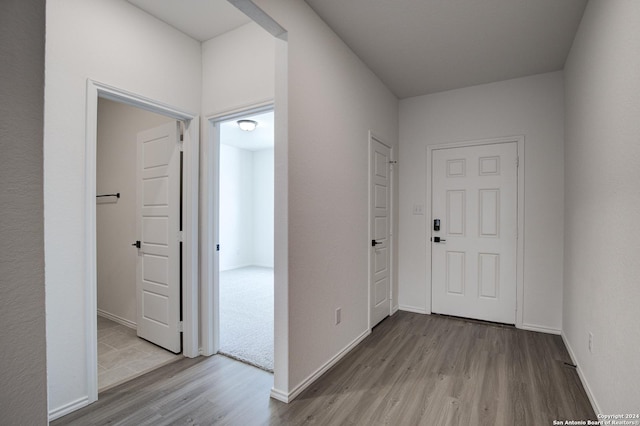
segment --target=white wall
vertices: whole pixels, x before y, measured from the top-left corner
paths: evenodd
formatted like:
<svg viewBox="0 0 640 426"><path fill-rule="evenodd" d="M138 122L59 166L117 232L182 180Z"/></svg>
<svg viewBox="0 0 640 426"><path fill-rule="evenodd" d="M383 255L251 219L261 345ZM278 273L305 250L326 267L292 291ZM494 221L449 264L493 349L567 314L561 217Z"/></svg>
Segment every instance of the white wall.
<svg viewBox="0 0 640 426"><path fill-rule="evenodd" d="M204 118L220 117L231 112L269 102L273 102L275 86L275 43L273 37L256 24L251 23L202 43L202 94L201 111ZM202 341L205 353L213 353L215 345L207 332L214 328L217 318L212 309L207 309L213 305L216 296L213 290L215 267L219 267L219 257L214 245L219 242L219 236L214 234L217 207L212 203L215 193L217 174L216 166L219 162L218 150L213 147L211 130L209 121L203 118L201 137L202 145L200 169L201 179L201 203L200 220L201 242L200 251L202 259L209 259L213 261L201 262L201 291L203 311L209 313L201 318ZM287 114L281 114L281 118Z"/></svg>
<svg viewBox="0 0 640 426"><path fill-rule="evenodd" d="M50 412L54 417L87 401L86 377L85 282L85 159L86 87L88 78L144 96L184 110L196 112L200 110L201 76L201 53L200 44L122 0L49 0L46 11L47 38L46 49L44 158L46 294L47 325L47 356Z"/></svg>
<svg viewBox="0 0 640 426"><path fill-rule="evenodd" d="M239 28L202 43L202 71L203 75L202 94L202 112L205 117L236 110L267 101L272 101L274 96L275 62L275 46L273 37L255 23L249 23Z"/></svg>
<svg viewBox="0 0 640 426"><path fill-rule="evenodd" d="M637 413L640 405L640 324L639 318L640 286L638 280L640 276L640 193L638 185L640 172L640 2L617 0L599 1L589 1L566 65L565 72L566 85L565 200L565 239L563 335L599 413ZM592 354L588 349L588 332L594 335Z"/></svg>
<svg viewBox="0 0 640 426"><path fill-rule="evenodd" d="M253 155L251 151L224 144L220 144L220 151L221 160L220 165L220 247L220 271L253 265Z"/></svg>
<svg viewBox="0 0 640 426"><path fill-rule="evenodd" d="M397 148L397 99L303 1L259 0L257 4L288 31L287 69L288 145L288 333L288 370L280 377L276 374L274 386L276 392L289 394L368 330L368 130L372 130ZM276 98L276 174L280 162L278 146L278 98ZM334 316L336 307L342 307L342 324L334 326ZM276 179L276 193L280 189ZM276 331L279 320L276 316Z"/></svg>
<svg viewBox="0 0 640 426"><path fill-rule="evenodd" d="M109 197L97 199L96 216L97 260L97 305L99 310L130 323L136 323L136 273L137 249L131 245L136 239L136 167L137 149L136 140L138 132L155 127L173 120L169 118L120 103L104 99L99 99L98 106L96 180L96 194L107 194L120 192L121 198Z"/></svg>
<svg viewBox="0 0 640 426"><path fill-rule="evenodd" d="M413 204L424 204L426 213L430 211L430 200L426 200L426 146L435 144L518 135L524 135L525 140L525 184L524 275L524 326L559 333L562 326L563 214L563 79L562 71L405 99L400 102L400 200L399 295L401 308L422 312L430 312L431 304L427 278L431 274L430 263L426 257L429 232L426 222L428 216L412 215Z"/></svg>
<svg viewBox="0 0 640 426"><path fill-rule="evenodd" d="M221 160L220 165L220 242L221 246L220 257L220 271L249 266L260 266L274 268L274 179L274 148L252 151L232 146L223 143L220 147Z"/></svg>
<svg viewBox="0 0 640 426"><path fill-rule="evenodd" d="M274 264L274 148L253 151L253 213L253 265L273 268Z"/></svg>
<svg viewBox="0 0 640 426"><path fill-rule="evenodd" d="M47 423L45 315L43 201L43 182L42 170L43 152L42 136L44 100L45 1L10 0L0 2L0 121L0 138L2 150L0 157L0 207L2 214L0 222L0 322L0 423L8 425L39 425Z"/></svg>

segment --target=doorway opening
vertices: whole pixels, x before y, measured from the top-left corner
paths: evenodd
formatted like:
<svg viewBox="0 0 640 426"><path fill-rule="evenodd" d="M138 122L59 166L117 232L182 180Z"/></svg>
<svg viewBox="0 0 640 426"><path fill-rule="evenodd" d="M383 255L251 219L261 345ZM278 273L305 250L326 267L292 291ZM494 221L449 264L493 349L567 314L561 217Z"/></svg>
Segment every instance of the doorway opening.
<svg viewBox="0 0 640 426"><path fill-rule="evenodd" d="M99 99L97 122L96 179L97 333L98 343L98 392L102 391L180 358L181 340L176 322L180 320L180 242L167 240L171 228L180 228L180 185L181 161L179 148L175 146L175 153L165 149L178 142L178 129L183 124L172 118L108 99ZM175 156L171 167L161 165L171 155Z"/></svg>
<svg viewBox="0 0 640 426"><path fill-rule="evenodd" d="M219 353L271 372L273 371L274 335L274 110L270 109L245 113L218 123L219 135L219 200L218 204L219 232L219 273L218 277L219 301ZM249 129L243 129L243 125L250 125Z"/></svg>
<svg viewBox="0 0 640 426"><path fill-rule="evenodd" d="M165 347L169 346L166 341L158 341L158 329L170 328L174 344L169 349L175 353L179 352L188 357L198 356L198 318L197 292L198 245L197 234L198 212L199 118L194 114L185 112L138 95L88 79L87 86L87 109L85 171L85 248L86 256L85 275L86 312L85 310L88 404L98 399L99 375L103 370L99 367L98 340L98 208L119 206L117 201L134 198L136 206L136 219L135 232L116 251L132 249L136 258L136 286L146 280L145 286L136 289L136 307L136 328L143 328L142 337ZM165 135L158 135L156 127L138 133L132 143L136 146L135 165L135 180L120 188L98 188L98 112L100 100L107 100L161 115L170 123L164 126ZM121 336L109 338L111 348L123 343L133 323L115 313L109 320L120 319L116 326L101 319L101 328L111 333L119 332ZM114 305L107 304L101 309L103 319ZM116 233L123 231L118 223L117 228L106 231ZM117 165L116 173L123 174L122 163ZM142 326L145 321L158 327ZM178 230L174 223L182 223L182 229ZM178 263L169 262L168 258L179 259Z"/></svg>

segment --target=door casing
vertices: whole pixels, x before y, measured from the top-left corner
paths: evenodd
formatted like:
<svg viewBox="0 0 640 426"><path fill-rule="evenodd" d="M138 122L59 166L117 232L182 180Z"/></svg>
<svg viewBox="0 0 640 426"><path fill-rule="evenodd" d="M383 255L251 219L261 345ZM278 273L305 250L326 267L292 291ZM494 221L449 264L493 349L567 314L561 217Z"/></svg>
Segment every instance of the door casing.
<svg viewBox="0 0 640 426"><path fill-rule="evenodd" d="M97 335L97 270L96 247L96 169L98 97L104 98L167 116L185 123L182 209L183 222L182 269L183 355L187 357L195 357L199 356L198 299L198 231L199 192L199 118L197 114L181 110L154 100L89 79L87 79L87 100L85 156L85 311L86 337L86 368L88 403L98 400Z"/></svg>
<svg viewBox="0 0 640 426"><path fill-rule="evenodd" d="M203 254L202 275L203 279L201 308L202 316L202 354L206 356L216 354L219 348L219 252L216 248L219 243L219 236L220 150L220 124L226 121L237 119L250 115L274 110L274 103L272 99L264 102L206 117L209 135L204 156L208 168L205 179L206 183L205 208L203 212Z"/></svg>
<svg viewBox="0 0 640 426"><path fill-rule="evenodd" d="M517 222L518 231L516 265L516 328L523 328L524 278L524 214L525 142L524 135L507 137L447 143L427 146L426 165L426 199L428 203L425 228L426 254L426 263L429 267L429 271L426 277L426 314L432 314L432 246L429 240L431 235L431 224L433 220L432 203L432 187L433 181L431 164L434 150L438 149L455 148L515 142L517 145L519 166L517 170Z"/></svg>

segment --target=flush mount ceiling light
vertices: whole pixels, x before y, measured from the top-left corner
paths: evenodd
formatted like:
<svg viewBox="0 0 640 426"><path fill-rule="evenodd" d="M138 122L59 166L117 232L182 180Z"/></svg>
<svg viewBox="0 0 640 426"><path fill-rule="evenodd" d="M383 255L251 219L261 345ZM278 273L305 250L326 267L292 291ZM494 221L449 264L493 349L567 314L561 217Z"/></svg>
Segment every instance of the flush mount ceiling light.
<svg viewBox="0 0 640 426"><path fill-rule="evenodd" d="M238 120L237 123L240 129L249 132L254 131L258 123L256 121L252 120L248 120L244 119L246 120Z"/></svg>

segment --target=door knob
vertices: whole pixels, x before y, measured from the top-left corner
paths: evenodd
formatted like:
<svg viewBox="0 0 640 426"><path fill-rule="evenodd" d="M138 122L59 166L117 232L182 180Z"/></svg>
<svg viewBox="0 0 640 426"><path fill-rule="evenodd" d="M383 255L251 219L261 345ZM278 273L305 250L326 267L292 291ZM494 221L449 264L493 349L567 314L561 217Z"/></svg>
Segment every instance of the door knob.
<svg viewBox="0 0 640 426"><path fill-rule="evenodd" d="M382 244L382 242L377 242L376 240L372 240L371 243L372 247L375 247L377 245Z"/></svg>
<svg viewBox="0 0 640 426"><path fill-rule="evenodd" d="M134 246L138 248L139 250L141 247L141 241L138 240L131 245Z"/></svg>
<svg viewBox="0 0 640 426"><path fill-rule="evenodd" d="M444 239L439 238L441 237L433 237L433 242L438 243L442 242L446 242L446 240Z"/></svg>

